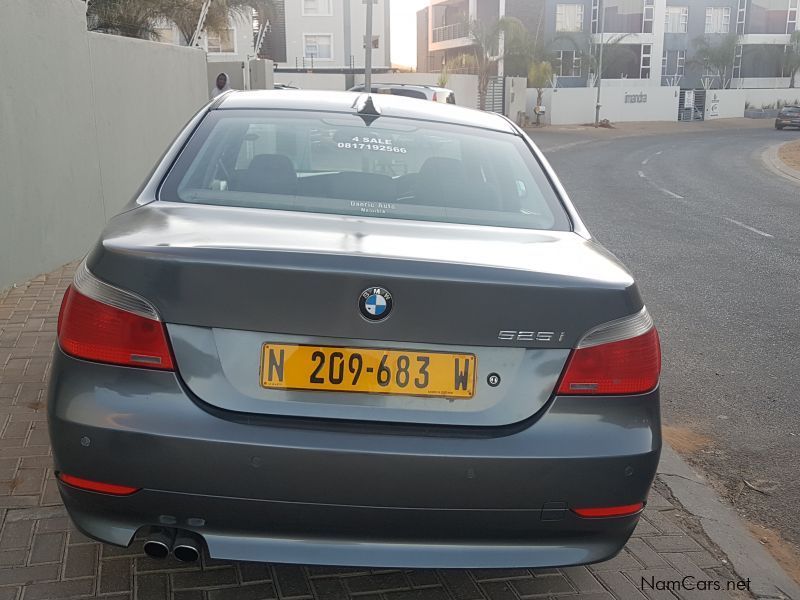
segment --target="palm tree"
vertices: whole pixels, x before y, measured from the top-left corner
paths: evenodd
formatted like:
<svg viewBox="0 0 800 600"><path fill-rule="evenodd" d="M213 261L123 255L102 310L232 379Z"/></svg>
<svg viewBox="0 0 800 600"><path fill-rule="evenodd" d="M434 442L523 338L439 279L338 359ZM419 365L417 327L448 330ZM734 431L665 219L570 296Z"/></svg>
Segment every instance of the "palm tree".
<svg viewBox="0 0 800 600"><path fill-rule="evenodd" d="M544 88L548 87L552 85L552 66L550 62L546 61L541 61L530 66L528 73L528 87L534 87L537 91L537 97L536 106L541 108L543 97ZM536 116L536 124L540 125L540 114L537 109Z"/></svg>
<svg viewBox="0 0 800 600"><path fill-rule="evenodd" d="M467 70L472 70L478 74L479 107L485 111L487 94L490 78L496 73L498 63L514 52L518 52L522 47L522 41L527 35L524 25L518 19L510 17L505 17L490 23L474 21L470 24L470 37L472 41L472 47L470 52L458 56L449 63L454 69ZM501 39L506 47L505 53L500 53Z"/></svg>
<svg viewBox="0 0 800 600"><path fill-rule="evenodd" d="M156 27L159 21L164 17L165 0L87 0L87 26L89 30L143 39L150 39L157 36Z"/></svg>
<svg viewBox="0 0 800 600"><path fill-rule="evenodd" d="M174 22L186 43L190 41L194 33L202 11L203 0L87 0L87 21L89 30L145 39L157 37L156 29L158 24L165 21ZM273 0L212 0L204 24L205 30L218 31L228 28L229 18L240 15L249 15L254 11L260 22L264 23L275 17L275 6Z"/></svg>
<svg viewBox="0 0 800 600"><path fill-rule="evenodd" d="M247 16L254 11L260 23L264 23L274 18L275 10L274 2L270 0L212 0L207 13L204 24L204 30L218 32L228 28L230 19L240 16ZM203 0L167 0L170 7L165 15L168 19L174 22L186 43L190 42L200 18L203 4Z"/></svg>
<svg viewBox="0 0 800 600"><path fill-rule="evenodd" d="M717 45L713 45L704 37L696 38L693 42L695 49L695 57L690 63L701 65L709 70L714 78L718 78L720 89L728 89L732 78L736 49L739 44L739 35L732 33L722 38Z"/></svg>
<svg viewBox="0 0 800 600"><path fill-rule="evenodd" d="M797 30L792 33L790 40L790 44L786 47L783 64L783 71L784 73L788 72L790 78L789 87L794 88L798 70L800 70L800 30Z"/></svg>

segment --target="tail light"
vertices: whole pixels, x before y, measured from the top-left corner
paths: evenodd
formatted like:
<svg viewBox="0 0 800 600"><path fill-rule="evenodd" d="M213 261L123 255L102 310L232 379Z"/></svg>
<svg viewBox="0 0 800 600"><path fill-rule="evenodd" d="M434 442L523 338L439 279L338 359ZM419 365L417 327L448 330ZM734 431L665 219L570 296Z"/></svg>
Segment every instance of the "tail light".
<svg viewBox="0 0 800 600"><path fill-rule="evenodd" d="M433 94L432 101L437 102L439 101L438 94L439 93L435 92Z"/></svg>
<svg viewBox="0 0 800 600"><path fill-rule="evenodd" d="M82 263L76 274L73 283L66 291L59 314L57 328L59 345L66 354L89 361L134 367L167 370L174 370L174 365L165 327L154 308L145 300L134 294L117 288L95 278Z"/></svg>
<svg viewBox="0 0 800 600"><path fill-rule="evenodd" d="M659 337L649 313L644 308L637 314L604 324L590 331L581 339L569 358L557 390L559 395L621 395L645 393L654 389L658 383L661 367L661 357Z"/></svg>

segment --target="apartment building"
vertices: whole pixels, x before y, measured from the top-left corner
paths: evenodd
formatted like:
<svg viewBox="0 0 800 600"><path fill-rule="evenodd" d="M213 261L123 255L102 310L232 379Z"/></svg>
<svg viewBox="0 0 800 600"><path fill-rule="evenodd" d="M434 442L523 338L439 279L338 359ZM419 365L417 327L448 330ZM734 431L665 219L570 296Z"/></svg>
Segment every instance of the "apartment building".
<svg viewBox="0 0 800 600"><path fill-rule="evenodd" d="M207 51L208 62L244 62L255 57L254 40L254 24L252 16L245 14L236 14L229 19L228 27L217 31L202 31L197 44ZM162 22L155 29L155 41L178 45L187 45L189 41L181 33L175 24L168 22Z"/></svg>
<svg viewBox="0 0 800 600"><path fill-rule="evenodd" d="M417 13L418 46L417 51L417 70L423 72L439 71L447 62L468 50L471 45L470 23L475 22L489 23L503 16L512 16L521 20L531 33L544 33L544 0L430 0L430 5Z"/></svg>
<svg viewBox="0 0 800 600"><path fill-rule="evenodd" d="M598 49L603 43L603 79L631 79L646 85L678 85L684 88L698 88L704 85L719 86L712 78L713 70L704 65L697 51L698 40L703 40L715 47L736 36L736 45L731 67L732 86L769 87L784 85L790 75L783 70L783 57L791 35L798 26L798 0L516 0L431 0L430 5L418 13L418 70L438 71L445 60L469 48L469 23L477 19L495 19L502 14L519 17L531 32L543 32L560 88L590 85L598 66Z"/></svg>
<svg viewBox="0 0 800 600"><path fill-rule="evenodd" d="M266 34L259 56L273 60L279 70L300 70L331 71L364 70L367 8L365 0L276 0L277 16ZM373 65L377 70L391 68L390 47L390 0L373 0L373 19L372 54Z"/></svg>

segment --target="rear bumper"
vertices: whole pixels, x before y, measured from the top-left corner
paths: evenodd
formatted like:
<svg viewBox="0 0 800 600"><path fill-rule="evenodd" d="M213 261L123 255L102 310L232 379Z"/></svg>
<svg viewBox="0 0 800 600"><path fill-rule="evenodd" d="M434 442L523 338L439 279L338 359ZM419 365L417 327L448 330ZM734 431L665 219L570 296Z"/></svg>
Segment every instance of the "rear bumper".
<svg viewBox="0 0 800 600"><path fill-rule="evenodd" d="M559 566L602 561L619 552L634 529L639 516L584 520L568 508L624 505L644 501L655 472L661 446L658 393L622 398L557 398L532 420L513 426L488 430L401 427L368 423L303 422L285 419L234 422L213 414L187 394L175 374L95 365L55 353L49 400L49 421L56 469L79 477L144 488L127 498L101 495L60 485L64 502L77 527L99 540L126 546L140 527L164 524L194 531L203 537L213 558L360 566L455 567Z"/></svg>

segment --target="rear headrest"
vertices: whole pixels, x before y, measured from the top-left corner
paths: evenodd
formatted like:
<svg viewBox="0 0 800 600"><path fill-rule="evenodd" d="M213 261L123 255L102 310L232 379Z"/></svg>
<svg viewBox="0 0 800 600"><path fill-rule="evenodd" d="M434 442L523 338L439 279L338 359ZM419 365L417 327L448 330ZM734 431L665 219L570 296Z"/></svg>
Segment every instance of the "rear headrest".
<svg viewBox="0 0 800 600"><path fill-rule="evenodd" d="M252 159L247 169L242 175L237 188L241 191L260 193L284 194L291 195L295 194L297 182L296 171L290 159L284 155L268 154L259 154Z"/></svg>

